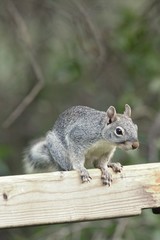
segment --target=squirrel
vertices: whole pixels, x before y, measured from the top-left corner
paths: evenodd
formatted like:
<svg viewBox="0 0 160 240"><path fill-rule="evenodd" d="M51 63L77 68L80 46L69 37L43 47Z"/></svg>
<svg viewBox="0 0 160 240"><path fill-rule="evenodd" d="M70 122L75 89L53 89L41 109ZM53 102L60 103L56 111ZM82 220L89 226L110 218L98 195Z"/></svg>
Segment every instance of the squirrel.
<svg viewBox="0 0 160 240"><path fill-rule="evenodd" d="M87 182L91 180L91 178L85 166L86 165L90 166L91 165L101 170L101 178L104 185L110 186L112 181L112 174L108 170L109 166L116 173L122 171L122 165L119 163L112 163L110 162L117 147L125 150L136 149L139 147L138 134L138 128L136 124L134 124L131 118L131 108L127 103L123 114L117 114L115 107L111 106L108 108L106 112L96 110L86 106L76 106L72 107L60 114L53 127L46 135L45 137L34 142L31 145L25 152L24 157L24 168L27 173L55 171L63 171L76 170L79 172L82 182Z"/></svg>

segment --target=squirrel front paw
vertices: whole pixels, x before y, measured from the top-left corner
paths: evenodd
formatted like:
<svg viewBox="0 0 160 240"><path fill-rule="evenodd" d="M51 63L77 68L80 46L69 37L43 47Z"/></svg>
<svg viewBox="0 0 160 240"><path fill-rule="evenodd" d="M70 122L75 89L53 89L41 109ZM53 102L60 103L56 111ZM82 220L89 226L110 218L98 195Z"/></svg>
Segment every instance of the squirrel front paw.
<svg viewBox="0 0 160 240"><path fill-rule="evenodd" d="M112 170L116 173L121 172L123 168L123 166L118 162L116 163L109 163L107 166L111 168L112 168Z"/></svg>
<svg viewBox="0 0 160 240"><path fill-rule="evenodd" d="M111 173L106 170L108 169L102 168L101 167L102 176L101 174L102 183L105 185L110 186L112 182L112 174Z"/></svg>
<svg viewBox="0 0 160 240"><path fill-rule="evenodd" d="M81 170L80 176L81 176L82 183L86 182L90 182L91 178L92 179L89 174L87 170L86 169L82 169L84 170Z"/></svg>

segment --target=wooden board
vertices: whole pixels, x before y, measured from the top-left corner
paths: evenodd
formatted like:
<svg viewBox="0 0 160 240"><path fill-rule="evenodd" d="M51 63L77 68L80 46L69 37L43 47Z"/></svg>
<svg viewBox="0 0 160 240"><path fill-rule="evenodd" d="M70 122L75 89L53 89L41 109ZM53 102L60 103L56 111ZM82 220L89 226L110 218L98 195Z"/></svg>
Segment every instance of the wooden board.
<svg viewBox="0 0 160 240"><path fill-rule="evenodd" d="M113 184L109 187L103 186L100 177L100 170L97 169L89 170L90 175L92 179L90 183L81 183L78 173L74 171L66 172L42 173L44 174L24 175L0 177L0 228L22 226L45 224L60 223L78 221L86 221L119 217L123 217L137 215L141 213L142 209L160 207L160 163L155 163L153 164L146 164L127 166L124 168L122 173L113 174Z"/></svg>

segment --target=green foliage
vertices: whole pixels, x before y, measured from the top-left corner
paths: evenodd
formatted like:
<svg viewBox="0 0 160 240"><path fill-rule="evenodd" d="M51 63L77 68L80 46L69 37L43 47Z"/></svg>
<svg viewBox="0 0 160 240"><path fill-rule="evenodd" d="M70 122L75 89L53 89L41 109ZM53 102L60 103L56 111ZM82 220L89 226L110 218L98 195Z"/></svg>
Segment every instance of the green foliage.
<svg viewBox="0 0 160 240"><path fill-rule="evenodd" d="M122 14L122 19L115 32L115 38L116 40L114 44L121 53L125 55L124 59L124 63L127 67L127 71L132 80L136 78L139 79L138 76L140 76L146 81L150 80L155 76L159 75L160 73L159 63L160 59L159 53L157 50L160 39L153 37L147 21L146 19L137 13L130 10L131 9L126 9Z"/></svg>
<svg viewBox="0 0 160 240"><path fill-rule="evenodd" d="M10 156L10 159L14 151L13 150L11 146L7 145L0 145L0 176L9 174L9 169L6 161Z"/></svg>

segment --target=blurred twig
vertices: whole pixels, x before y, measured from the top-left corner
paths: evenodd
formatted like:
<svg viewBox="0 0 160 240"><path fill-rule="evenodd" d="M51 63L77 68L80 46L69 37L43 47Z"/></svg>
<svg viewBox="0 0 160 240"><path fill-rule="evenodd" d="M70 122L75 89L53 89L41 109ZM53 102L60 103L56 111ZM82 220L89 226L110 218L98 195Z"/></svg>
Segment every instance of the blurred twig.
<svg viewBox="0 0 160 240"><path fill-rule="evenodd" d="M5 128L7 128L11 126L15 120L23 113L27 106L31 104L38 94L42 89L44 85L44 78L40 67L33 53L33 50L31 38L26 24L23 18L18 10L14 4L11 0L9 0L8 3L8 10L14 21L17 27L17 31L21 37L21 39L31 64L37 78L38 82L32 89L29 93L22 101L17 107L9 116L5 121L2 126Z"/></svg>
<svg viewBox="0 0 160 240"><path fill-rule="evenodd" d="M143 17L147 15L154 9L158 10L157 9L159 10L160 4L159 0L151 0L153 1L149 1L147 7L145 8L143 13L142 16Z"/></svg>
<svg viewBox="0 0 160 240"><path fill-rule="evenodd" d="M119 219L118 222L117 226L113 235L112 240L119 240L123 239L122 236L124 233L127 226L129 222L129 220L127 219Z"/></svg>
<svg viewBox="0 0 160 240"><path fill-rule="evenodd" d="M98 29L90 18L90 16L86 8L86 5L85 7L82 0L82 2L76 1L74 1L74 3L79 12L81 16L81 20L83 20L84 21L86 26L88 30L89 33L90 31L91 36L94 40L96 44L97 48L99 54L98 61L102 62L104 60L105 52L105 51L101 42L100 35L100 31L99 33Z"/></svg>

